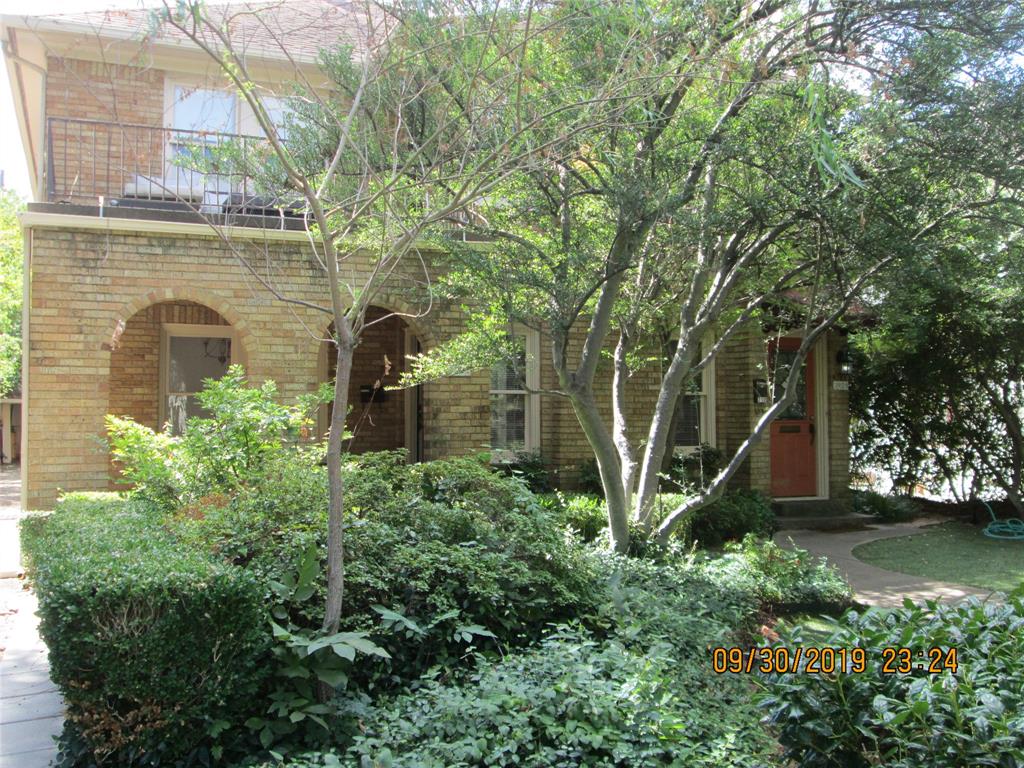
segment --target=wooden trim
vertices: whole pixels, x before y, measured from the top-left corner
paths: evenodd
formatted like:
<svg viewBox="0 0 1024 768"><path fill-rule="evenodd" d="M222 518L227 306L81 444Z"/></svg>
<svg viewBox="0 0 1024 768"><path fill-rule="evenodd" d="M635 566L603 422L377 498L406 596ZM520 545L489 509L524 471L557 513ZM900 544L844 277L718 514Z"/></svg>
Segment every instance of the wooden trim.
<svg viewBox="0 0 1024 768"><path fill-rule="evenodd" d="M29 379L31 338L30 328L31 310L31 282L33 235L31 230L26 229L23 233L23 278L22 339L22 397L20 463L21 489L21 509L26 510L30 491L29 458L29 423L30 383Z"/></svg>
<svg viewBox="0 0 1024 768"><path fill-rule="evenodd" d="M830 389L828 374L829 367L827 333L822 335L814 345L815 387L814 397L815 401L816 457L816 483L817 497L827 499L829 495L830 473L829 456L830 433L828 396Z"/></svg>
<svg viewBox="0 0 1024 768"><path fill-rule="evenodd" d="M540 333L535 329L515 324L512 328L512 335L522 335L525 339L526 370L525 375L526 390L499 390L491 389L489 383L487 389L488 402L492 394L506 394L523 395L525 408L524 442L523 451L537 451L541 449L540 395L537 391L540 387ZM496 462L511 459L515 453L511 450L491 447L491 461ZM491 424L488 417L488 429Z"/></svg>
<svg viewBox="0 0 1024 768"><path fill-rule="evenodd" d="M403 393L404 423L404 441L407 454L407 461L414 464L422 459L417 454L418 443L417 439L418 431L416 400L420 391L419 386L405 389ZM403 330L404 340L403 367L407 369L408 361L416 352L415 345L416 337L411 328L406 325Z"/></svg>

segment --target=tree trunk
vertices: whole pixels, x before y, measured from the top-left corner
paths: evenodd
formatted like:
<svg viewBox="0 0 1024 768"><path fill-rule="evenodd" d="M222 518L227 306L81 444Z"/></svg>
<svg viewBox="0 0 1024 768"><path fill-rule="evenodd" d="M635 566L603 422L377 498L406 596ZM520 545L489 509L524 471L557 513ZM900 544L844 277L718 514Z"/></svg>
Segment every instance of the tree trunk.
<svg viewBox="0 0 1024 768"><path fill-rule="evenodd" d="M348 405L348 396L354 348L349 330L345 328L337 333L335 342L338 353L333 403L326 460L328 470L329 492L327 596L323 628L329 635L338 631L344 596L344 481L342 471L342 448ZM347 323L347 319L342 318L341 323Z"/></svg>
<svg viewBox="0 0 1024 768"><path fill-rule="evenodd" d="M668 441L669 431L684 381L691 368L692 352L688 339L682 339L664 376L650 426L641 464L639 483L635 502L636 516L644 525L645 530L649 531L654 527L651 514L658 489L660 472Z"/></svg>
<svg viewBox="0 0 1024 768"><path fill-rule="evenodd" d="M624 553L629 547L629 531L628 522L629 508L625 494L618 455L590 392L570 392L570 398L578 420L594 452L605 493L609 520L609 544L615 552Z"/></svg>
<svg viewBox="0 0 1024 768"><path fill-rule="evenodd" d="M626 411L626 383L629 377L629 370L626 358L628 352L629 342L625 333L620 333L614 355L614 365L612 395L613 419L613 439L618 453L624 498L627 504L631 501L634 492L635 476L637 464L633 447L629 438Z"/></svg>

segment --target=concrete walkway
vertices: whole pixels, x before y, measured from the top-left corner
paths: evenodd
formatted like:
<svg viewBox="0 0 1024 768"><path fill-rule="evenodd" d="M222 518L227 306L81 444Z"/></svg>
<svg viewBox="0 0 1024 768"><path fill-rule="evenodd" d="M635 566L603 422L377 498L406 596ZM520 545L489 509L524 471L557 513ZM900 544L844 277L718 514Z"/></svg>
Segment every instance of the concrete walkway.
<svg viewBox="0 0 1024 768"><path fill-rule="evenodd" d="M799 530L779 531L774 539L780 546L790 546L790 539L794 545L815 555L824 557L844 575L853 587L856 599L863 603L885 607L900 607L907 596L917 603L927 599L958 600L972 595L984 599L990 592L967 586L938 581L882 569L859 560L851 552L856 546L874 540L916 534L922 527L942 521L923 519L907 523L875 526L865 530L838 532Z"/></svg>
<svg viewBox="0 0 1024 768"><path fill-rule="evenodd" d="M60 733L63 722L63 706L60 695L50 679L46 645L39 638L36 598L16 576L20 569L17 523L21 516L18 500L20 488L17 468L5 468L0 471L0 597L0 768L45 768L57 754L53 738Z"/></svg>

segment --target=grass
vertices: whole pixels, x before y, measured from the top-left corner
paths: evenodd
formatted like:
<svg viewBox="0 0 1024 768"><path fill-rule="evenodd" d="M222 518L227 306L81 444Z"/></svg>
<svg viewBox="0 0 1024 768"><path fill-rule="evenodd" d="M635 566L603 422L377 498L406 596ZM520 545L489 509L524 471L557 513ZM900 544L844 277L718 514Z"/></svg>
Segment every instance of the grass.
<svg viewBox="0 0 1024 768"><path fill-rule="evenodd" d="M984 536L980 528L960 522L949 522L925 528L918 534L869 542L855 547L853 551L854 556L865 562L887 570L990 590L1008 592L1024 585L1024 541L999 541Z"/></svg>

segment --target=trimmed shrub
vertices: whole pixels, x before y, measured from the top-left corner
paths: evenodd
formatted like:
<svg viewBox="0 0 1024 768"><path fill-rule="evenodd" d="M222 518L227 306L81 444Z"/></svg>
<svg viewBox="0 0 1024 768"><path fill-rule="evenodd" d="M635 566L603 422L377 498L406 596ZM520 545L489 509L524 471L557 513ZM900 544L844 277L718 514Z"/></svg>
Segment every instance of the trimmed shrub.
<svg viewBox="0 0 1024 768"><path fill-rule="evenodd" d="M53 514L28 518L23 524L22 544L28 557L29 574L39 599L40 631L50 650L51 675L63 694L68 711L64 758L67 764L165 765L195 757L208 748L210 736L245 717L262 682L269 640L263 594L252 574L178 547L148 507L108 494L73 494L64 497Z"/></svg>
<svg viewBox="0 0 1024 768"><path fill-rule="evenodd" d="M891 523L908 521L917 516L918 510L913 500L908 497L888 496L872 491L853 491L853 504L855 512L875 516L879 521Z"/></svg>
<svg viewBox="0 0 1024 768"><path fill-rule="evenodd" d="M843 765L855 768L882 765L892 768L930 768L934 766L1015 766L1024 764L1024 658L1020 632L1024 622L1024 604L1018 595L1004 602L980 602L974 598L954 605L907 602L904 608L888 611L850 612L832 624L827 638L815 637L812 645L864 649L867 668L863 673L769 675L759 701L777 731L787 759L805 768ZM912 665L908 673L883 671L884 649L910 648ZM803 628L798 625L783 633L782 642L792 651L805 642ZM946 667L948 650L956 648L957 670ZM934 673L927 669L931 661L939 662Z"/></svg>

